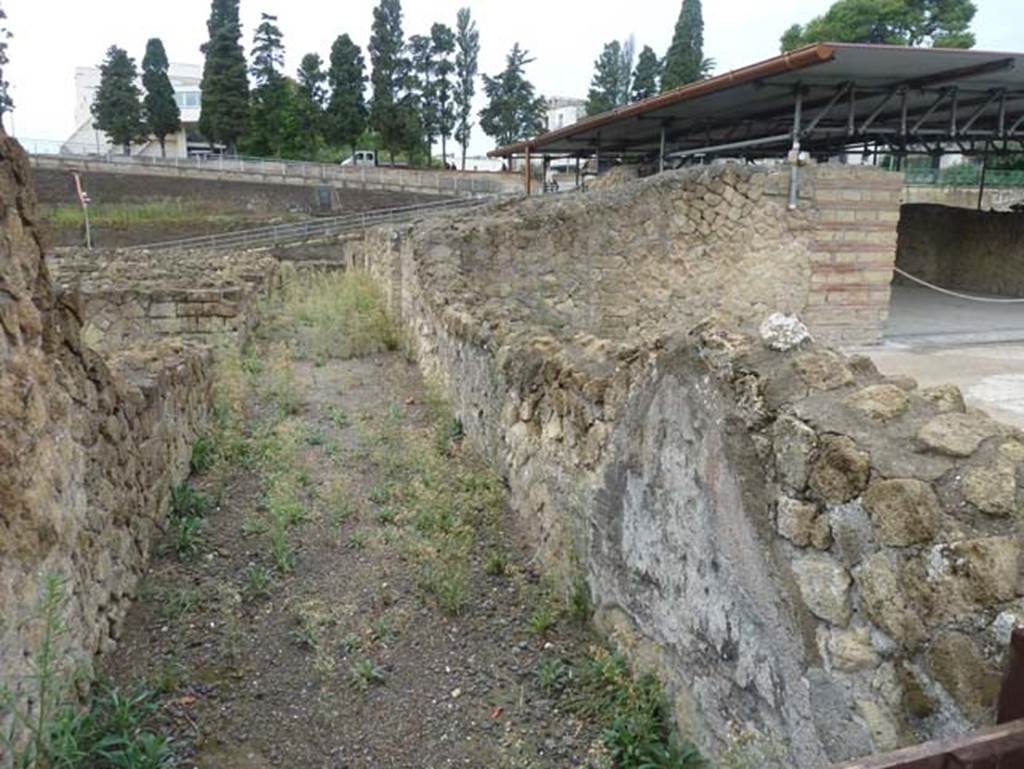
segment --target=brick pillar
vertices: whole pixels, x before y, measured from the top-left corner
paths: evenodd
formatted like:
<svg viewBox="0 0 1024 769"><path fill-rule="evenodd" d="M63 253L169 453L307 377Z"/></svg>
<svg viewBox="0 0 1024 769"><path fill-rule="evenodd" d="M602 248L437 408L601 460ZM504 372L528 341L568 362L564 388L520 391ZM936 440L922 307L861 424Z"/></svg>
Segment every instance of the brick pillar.
<svg viewBox="0 0 1024 769"><path fill-rule="evenodd" d="M811 169L815 212L811 232L812 249L811 284L804 318L817 338L832 344L870 344L880 340L888 314L902 191L902 174L869 167L826 165Z"/></svg>

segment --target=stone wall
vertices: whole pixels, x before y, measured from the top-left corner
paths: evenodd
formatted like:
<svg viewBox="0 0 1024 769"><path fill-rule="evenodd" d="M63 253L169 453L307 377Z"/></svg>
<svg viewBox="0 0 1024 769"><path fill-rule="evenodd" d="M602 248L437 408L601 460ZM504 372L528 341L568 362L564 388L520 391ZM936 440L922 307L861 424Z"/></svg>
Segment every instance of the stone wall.
<svg viewBox="0 0 1024 769"><path fill-rule="evenodd" d="M897 256L897 266L912 275L946 288L1016 297L1024 296L1024 213L991 212L936 205L904 205L901 210Z"/></svg>
<svg viewBox="0 0 1024 769"><path fill-rule="evenodd" d="M377 231L359 247L349 244L351 262L376 276L409 329L423 368L443 383L468 434L507 479L514 508L548 570L565 584L582 575L591 591L598 625L667 682L680 728L711 754L721 751L732 729L761 733L782 755L782 766L809 767L972 727L990 719L1006 636L1023 609L1018 594L1021 435L965 408L955 387L917 392L912 382L884 379L865 358L847 359L808 340L783 353L715 321L695 322L697 312L716 312L736 325L775 301L800 308L801 292L758 273L699 271L683 252L647 277L638 253L656 261L667 249L668 212L690 221L714 178L706 172L672 174L573 200L531 201L493 211L487 218ZM891 204L890 190L856 190L857 171L843 188L839 171L822 187L803 186L808 198L830 189L854 216ZM634 238L632 269L611 272L624 238ZM626 307L614 323L600 314L609 309L615 276ZM809 272L810 262L799 256L780 263L776 277ZM797 214L792 221L817 233L836 219ZM759 215L739 202L749 223ZM637 233L616 233L629 220ZM843 191L882 197L848 198ZM757 204L778 213L774 200Z"/></svg>
<svg viewBox="0 0 1024 769"><path fill-rule="evenodd" d="M187 474L192 441L205 420L210 403L209 352L204 348L173 341L126 349L102 357L82 343L80 308L73 297L55 291L43 259L35 217L35 203L26 156L13 140L0 136L0 373L0 684L25 694L30 655L38 652L43 630L38 611L42 587L48 574L63 577L69 603L62 617L69 627L55 650L66 669L89 662L93 654L111 647L134 591L154 536L168 508L171 486ZM5 713L1 728L7 735L10 724ZM30 706L28 695L18 704Z"/></svg>
<svg viewBox="0 0 1024 769"><path fill-rule="evenodd" d="M258 299L272 289L277 279L278 261L267 253L258 251L231 253L195 251L89 251L83 250L63 252L50 260L54 282L65 290L79 294L85 337L98 350L117 350L128 344L169 337L189 339L214 346L239 346L245 342L254 317L253 308Z"/></svg>

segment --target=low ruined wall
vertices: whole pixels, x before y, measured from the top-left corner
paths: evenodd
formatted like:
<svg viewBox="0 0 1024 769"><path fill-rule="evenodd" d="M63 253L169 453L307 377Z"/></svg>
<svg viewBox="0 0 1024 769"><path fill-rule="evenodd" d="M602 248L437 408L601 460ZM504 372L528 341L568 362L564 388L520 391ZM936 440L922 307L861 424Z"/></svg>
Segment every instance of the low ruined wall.
<svg viewBox="0 0 1024 769"><path fill-rule="evenodd" d="M244 344L254 318L254 304L276 284L278 261L265 252L203 252L89 251L83 250L65 252L49 259L55 284L78 295L84 324L83 335L98 350L118 350L128 344L170 337L187 339L215 346L239 346Z"/></svg>
<svg viewBox="0 0 1024 769"><path fill-rule="evenodd" d="M210 402L209 354L207 349L173 341L115 352L104 358L84 345L81 336L81 310L72 297L56 293L44 263L34 216L35 203L25 155L14 141L0 136L0 323L4 332L0 337L0 684L20 693L18 707L30 707L29 659L39 651L44 629L39 612L42 586L49 574L63 578L69 603L60 616L68 627L53 651L67 672L90 663L93 654L112 647L155 535L169 506L170 488L187 474L192 441L205 422ZM10 724L5 713L1 728L7 735Z"/></svg>
<svg viewBox="0 0 1024 769"><path fill-rule="evenodd" d="M939 205L904 205L901 210L896 266L915 276L946 288L1017 297L1024 296L1024 213L978 211Z"/></svg>
<svg viewBox="0 0 1024 769"><path fill-rule="evenodd" d="M1024 447L1021 435L966 410L956 388L917 392L909 382L885 380L866 359L848 359L808 341L784 353L769 349L753 336L724 331L718 323L693 324L667 270L661 273L665 292L647 295L647 315L631 306L621 334L599 314L600 300L566 308L562 287L580 285L584 252L552 263L525 250L553 234L536 226L547 215L579 238L618 208L654 249L654 210L628 208L629 187L587 197L586 227L577 229L563 201L499 210L484 222L452 221L376 232L350 251L353 265L369 268L410 330L423 369L443 382L467 433L508 480L512 503L547 569L567 584L582 575L591 591L598 625L617 638L639 664L658 670L674 699L679 727L712 755L722 750L731 732L760 733L786 766L809 767L983 724L990 719L1006 637L1023 610L1019 596L1019 477ZM654 192L666 211L687 209L677 193L693 189L694 178L684 174L636 183L633 196ZM700 284L692 286L695 307L743 318L726 303L703 303ZM795 301L793 293L760 294L753 276L748 301ZM588 251L596 263L608 243L592 233ZM643 265L634 264L625 296L644 280ZM838 175L824 188L842 194Z"/></svg>

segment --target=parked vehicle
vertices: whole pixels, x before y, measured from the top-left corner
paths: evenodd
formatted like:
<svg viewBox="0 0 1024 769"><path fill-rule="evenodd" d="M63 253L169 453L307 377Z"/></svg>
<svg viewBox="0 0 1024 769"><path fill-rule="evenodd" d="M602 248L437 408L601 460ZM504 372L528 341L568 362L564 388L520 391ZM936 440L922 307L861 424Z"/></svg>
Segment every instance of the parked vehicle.
<svg viewBox="0 0 1024 769"><path fill-rule="evenodd" d="M375 151L371 150L355 150L351 156L342 161L340 165L345 166L377 166L378 164Z"/></svg>

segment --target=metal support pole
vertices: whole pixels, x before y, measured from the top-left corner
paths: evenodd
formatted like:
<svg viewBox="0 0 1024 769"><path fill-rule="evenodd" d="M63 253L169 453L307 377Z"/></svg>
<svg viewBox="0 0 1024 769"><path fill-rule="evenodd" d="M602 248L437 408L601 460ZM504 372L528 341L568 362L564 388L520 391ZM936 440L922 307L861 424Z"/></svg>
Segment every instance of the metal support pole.
<svg viewBox="0 0 1024 769"><path fill-rule="evenodd" d="M581 167L580 158L577 154L575 166L575 186L578 191L581 185Z"/></svg>
<svg viewBox="0 0 1024 769"><path fill-rule="evenodd" d="M666 133L665 128L663 125L660 130L659 168L659 173L664 172L666 143Z"/></svg>
<svg viewBox="0 0 1024 769"><path fill-rule="evenodd" d="M525 149L525 179L526 195L529 196L532 194L532 185L531 162L530 148L528 144Z"/></svg>
<svg viewBox="0 0 1024 769"><path fill-rule="evenodd" d="M979 183L977 206L978 211L982 211L982 201L985 188L985 184L987 165L987 152L982 155L982 162Z"/></svg>
<svg viewBox="0 0 1024 769"><path fill-rule="evenodd" d="M795 94L795 100L791 149L790 154L790 161L791 165L790 174L789 201L788 208L794 211L797 207L799 188L799 168L800 140L802 109L802 89L798 84Z"/></svg>
<svg viewBox="0 0 1024 769"><path fill-rule="evenodd" d="M549 192L548 183L548 175L550 164L550 156L544 155L542 162L542 188L543 194L547 194Z"/></svg>

